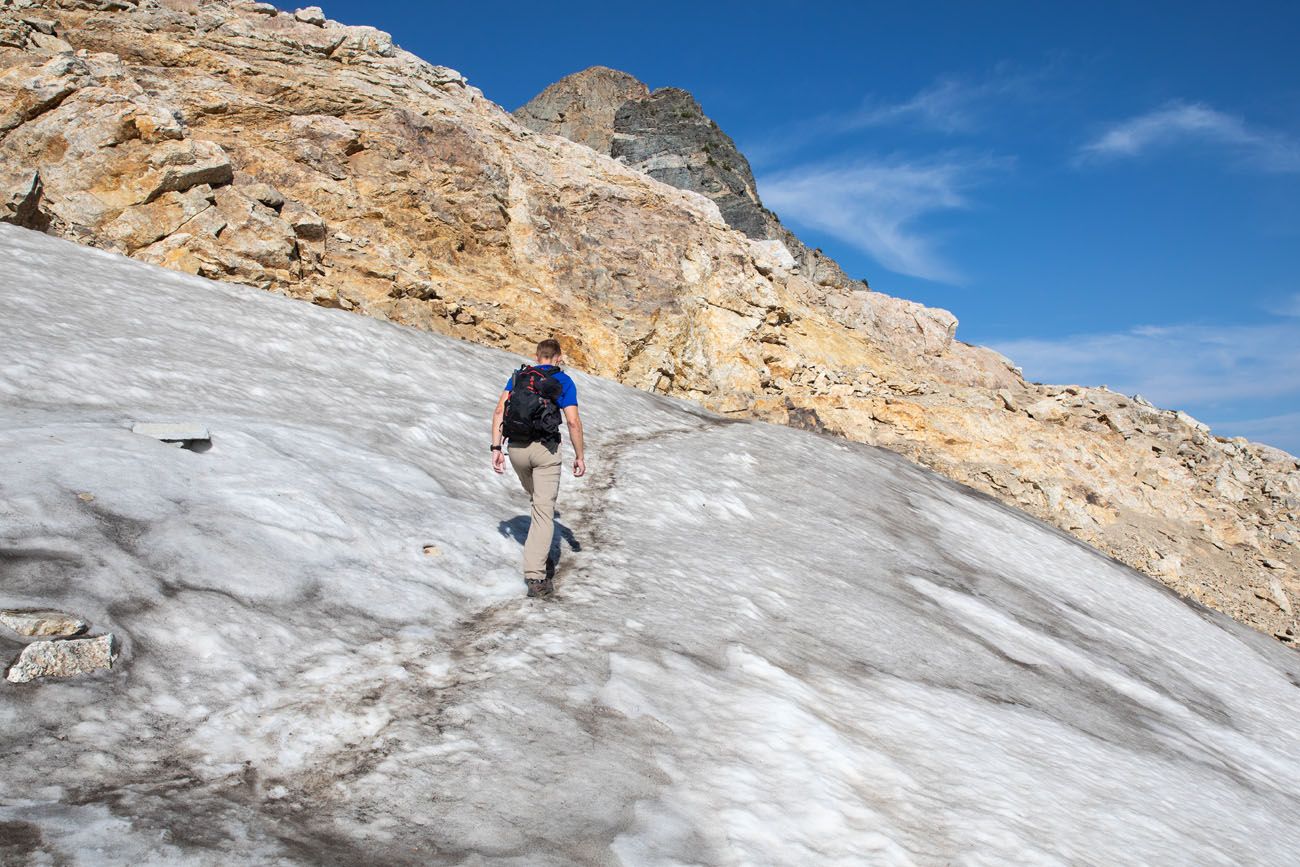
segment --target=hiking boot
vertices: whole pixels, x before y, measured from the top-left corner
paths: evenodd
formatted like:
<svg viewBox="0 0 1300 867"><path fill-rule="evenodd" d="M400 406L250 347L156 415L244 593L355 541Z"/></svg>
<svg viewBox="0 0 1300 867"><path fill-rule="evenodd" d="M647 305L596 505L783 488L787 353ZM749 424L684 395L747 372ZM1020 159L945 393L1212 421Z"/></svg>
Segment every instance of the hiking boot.
<svg viewBox="0 0 1300 867"><path fill-rule="evenodd" d="M553 580L549 577L541 580L526 579L526 583L528 588L527 596L531 598L543 598L551 596L554 592Z"/></svg>

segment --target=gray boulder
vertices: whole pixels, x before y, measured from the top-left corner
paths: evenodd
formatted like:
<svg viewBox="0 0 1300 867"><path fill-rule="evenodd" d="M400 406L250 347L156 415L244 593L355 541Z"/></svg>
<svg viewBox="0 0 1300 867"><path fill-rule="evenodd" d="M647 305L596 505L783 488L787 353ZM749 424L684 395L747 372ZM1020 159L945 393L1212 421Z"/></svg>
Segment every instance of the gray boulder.
<svg viewBox="0 0 1300 867"><path fill-rule="evenodd" d="M318 26L323 26L326 22L326 17L320 6L312 6L295 10L294 17L297 21Z"/></svg>
<svg viewBox="0 0 1300 867"><path fill-rule="evenodd" d="M92 638L32 642L24 648L19 658L8 670L6 678L10 683L25 683L39 678L52 677L69 677L111 668L116 655L113 636L109 634Z"/></svg>
<svg viewBox="0 0 1300 867"><path fill-rule="evenodd" d="M43 183L39 171L0 171L0 223L10 223L26 228L45 230L49 223L48 215L43 212L40 205L44 191Z"/></svg>

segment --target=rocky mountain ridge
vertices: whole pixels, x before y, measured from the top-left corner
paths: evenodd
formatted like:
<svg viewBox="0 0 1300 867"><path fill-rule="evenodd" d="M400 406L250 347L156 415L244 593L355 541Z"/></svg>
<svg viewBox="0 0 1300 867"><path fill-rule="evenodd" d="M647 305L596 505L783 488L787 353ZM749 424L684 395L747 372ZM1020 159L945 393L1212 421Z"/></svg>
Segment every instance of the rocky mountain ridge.
<svg viewBox="0 0 1300 867"><path fill-rule="evenodd" d="M585 145L528 129L450 70L403 52L381 31L332 23L315 7L287 14L266 3L183 0L0 0L0 218L189 273L250 284L298 298L521 352L542 336L560 333L576 366L649 390L692 399L718 411L806 427L891 449L1046 520L1192 598L1289 642L1298 628L1291 600L1300 592L1300 476L1295 457L1257 443L1219 438L1193 419L1105 389L1031 384L999 354L955 340L955 316L818 275L771 238L755 240L728 225L714 198L670 185Z"/></svg>

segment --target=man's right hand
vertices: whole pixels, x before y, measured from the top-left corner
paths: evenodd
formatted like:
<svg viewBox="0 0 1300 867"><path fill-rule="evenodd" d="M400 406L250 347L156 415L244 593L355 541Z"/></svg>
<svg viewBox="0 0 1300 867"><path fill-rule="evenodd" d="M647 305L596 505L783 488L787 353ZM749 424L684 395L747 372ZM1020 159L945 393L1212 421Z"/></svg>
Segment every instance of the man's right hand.
<svg viewBox="0 0 1300 867"><path fill-rule="evenodd" d="M492 465L495 472L503 475L505 466L506 458L503 452L499 450L492 451Z"/></svg>

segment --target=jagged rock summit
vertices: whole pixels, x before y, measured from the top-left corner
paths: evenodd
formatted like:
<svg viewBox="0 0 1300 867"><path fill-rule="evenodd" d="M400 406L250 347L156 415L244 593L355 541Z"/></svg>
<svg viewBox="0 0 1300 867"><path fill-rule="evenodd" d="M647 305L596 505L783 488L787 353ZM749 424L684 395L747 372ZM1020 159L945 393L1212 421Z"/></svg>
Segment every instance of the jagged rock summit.
<svg viewBox="0 0 1300 867"><path fill-rule="evenodd" d="M310 11L295 16L263 3L184 0L0 0L0 219L160 265L520 352L558 332L574 366L650 391L689 399L720 412L809 428L888 448L1045 520L1191 597L1285 641L1294 640L1300 579L1300 470L1294 457L1263 445L1219 437L1191 418L1103 388L1027 383L1007 358L956 339L956 317L840 279L778 238L755 239L727 224L717 198L662 182L646 172L558 135L535 132L478 92L459 73L414 57L374 28L346 26ZM705 118L658 110L687 100L672 90L618 105L633 139L619 145L658 161L710 168L702 149L715 133ZM615 86L601 100L595 131L620 93ZM748 198L723 176L719 197Z"/></svg>
<svg viewBox="0 0 1300 867"><path fill-rule="evenodd" d="M715 202L728 225L759 241L775 241L789 253L798 271L816 283L842 288L857 284L866 289L866 281L851 281L837 264L819 250L809 249L762 204L748 160L688 91L673 86L651 90L629 74L604 67L593 67L562 78L513 113L520 122L534 131L560 135L593 148L672 186L702 194Z"/></svg>
<svg viewBox="0 0 1300 867"><path fill-rule="evenodd" d="M549 87L527 104L513 113L529 129L556 134L589 147L600 153L609 153L613 142L616 112L628 101L647 98L651 94L646 85L627 73L601 66L594 66L580 72L567 76Z"/></svg>

